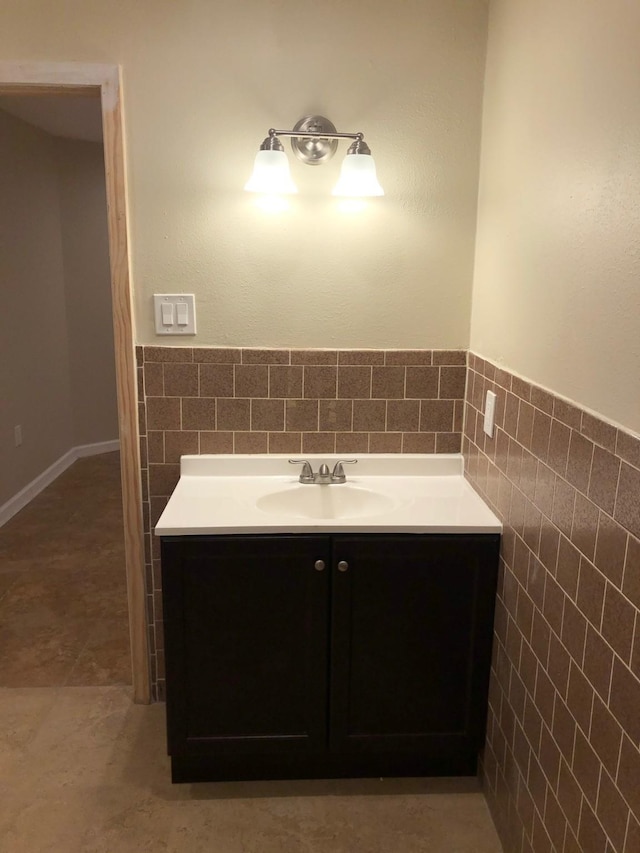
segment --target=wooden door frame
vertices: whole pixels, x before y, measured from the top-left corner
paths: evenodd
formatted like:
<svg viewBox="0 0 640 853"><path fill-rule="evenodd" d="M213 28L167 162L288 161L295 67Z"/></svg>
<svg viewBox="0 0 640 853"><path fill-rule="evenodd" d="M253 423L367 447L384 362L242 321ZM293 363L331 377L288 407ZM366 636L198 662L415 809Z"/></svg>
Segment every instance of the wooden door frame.
<svg viewBox="0 0 640 853"><path fill-rule="evenodd" d="M0 94L26 95L93 96L101 100L107 203L116 377L124 519L124 537L134 702L147 703L151 701L151 691L146 617L143 525L135 347L129 261L125 165L120 68L114 65L74 63L0 62Z"/></svg>

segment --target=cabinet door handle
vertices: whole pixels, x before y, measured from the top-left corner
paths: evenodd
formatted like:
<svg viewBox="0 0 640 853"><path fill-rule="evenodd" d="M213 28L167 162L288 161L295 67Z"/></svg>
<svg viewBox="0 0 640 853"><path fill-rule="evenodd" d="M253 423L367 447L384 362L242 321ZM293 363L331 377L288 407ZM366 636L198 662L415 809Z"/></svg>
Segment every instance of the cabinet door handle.
<svg viewBox="0 0 640 853"><path fill-rule="evenodd" d="M344 561L340 561L338 564L338 570L341 572L345 572L348 570L349 566L348 562Z"/></svg>
<svg viewBox="0 0 640 853"><path fill-rule="evenodd" d="M325 568L325 562L322 560L317 560L314 565L315 569L320 572L324 570Z"/></svg>

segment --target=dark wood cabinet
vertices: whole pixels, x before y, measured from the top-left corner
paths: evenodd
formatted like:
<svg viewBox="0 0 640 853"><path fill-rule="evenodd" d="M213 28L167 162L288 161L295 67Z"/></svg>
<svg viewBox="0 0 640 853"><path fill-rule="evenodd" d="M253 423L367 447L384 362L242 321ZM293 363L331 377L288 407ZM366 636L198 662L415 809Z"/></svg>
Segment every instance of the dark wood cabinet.
<svg viewBox="0 0 640 853"><path fill-rule="evenodd" d="M170 537L162 541L168 744L175 781L329 776L473 774L484 733L499 542L498 535L388 535L332 535Z"/></svg>
<svg viewBox="0 0 640 853"><path fill-rule="evenodd" d="M173 755L260 753L323 750L326 740L329 580L330 544L326 537L223 537L209 538L187 537L162 543L165 644L169 751ZM315 568L319 560L327 567L321 572Z"/></svg>

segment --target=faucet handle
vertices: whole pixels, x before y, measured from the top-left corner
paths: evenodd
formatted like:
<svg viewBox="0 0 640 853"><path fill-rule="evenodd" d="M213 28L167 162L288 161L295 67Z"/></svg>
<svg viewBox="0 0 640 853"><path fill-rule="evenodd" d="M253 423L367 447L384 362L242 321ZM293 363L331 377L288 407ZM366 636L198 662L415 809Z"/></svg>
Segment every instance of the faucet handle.
<svg viewBox="0 0 640 853"><path fill-rule="evenodd" d="M343 464L356 464L358 460L356 459L352 459L350 460L341 460L337 461L334 467L331 477L332 481L338 483L344 483L346 480L346 476L343 469Z"/></svg>
<svg viewBox="0 0 640 853"><path fill-rule="evenodd" d="M289 464L301 464L303 467L298 481L306 484L314 482L314 476L311 464L307 460L289 459Z"/></svg>

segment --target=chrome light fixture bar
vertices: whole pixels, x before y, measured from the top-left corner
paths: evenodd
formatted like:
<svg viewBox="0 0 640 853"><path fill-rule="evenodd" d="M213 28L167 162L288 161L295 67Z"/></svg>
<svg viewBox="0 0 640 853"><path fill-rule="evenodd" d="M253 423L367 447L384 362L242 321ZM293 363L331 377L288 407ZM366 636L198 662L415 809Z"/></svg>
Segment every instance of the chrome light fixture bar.
<svg viewBox="0 0 640 853"><path fill-rule="evenodd" d="M279 137L290 137L293 151L297 158L309 165L318 165L328 161L334 156L340 139L353 139L342 166L339 180L333 190L333 195L351 197L384 196L384 192L377 179L375 163L362 133L338 133L332 122L323 116L303 116L291 130L269 129L269 135L263 142L256 158L252 175L245 187L247 191L271 194L296 193L297 189L291 177L288 162Z"/></svg>

